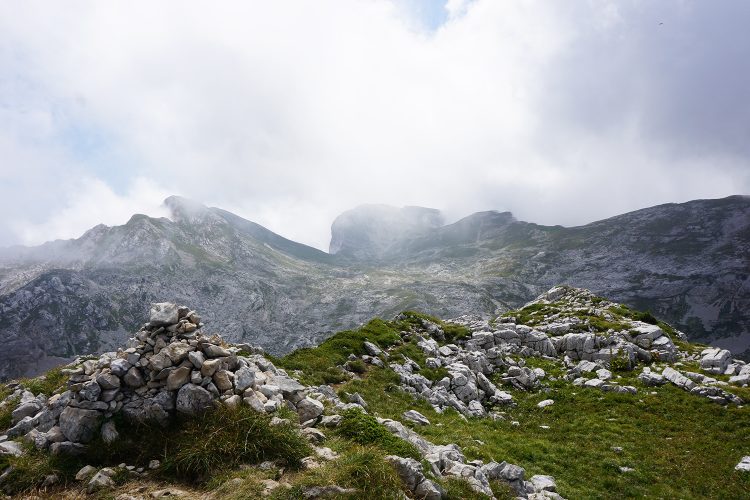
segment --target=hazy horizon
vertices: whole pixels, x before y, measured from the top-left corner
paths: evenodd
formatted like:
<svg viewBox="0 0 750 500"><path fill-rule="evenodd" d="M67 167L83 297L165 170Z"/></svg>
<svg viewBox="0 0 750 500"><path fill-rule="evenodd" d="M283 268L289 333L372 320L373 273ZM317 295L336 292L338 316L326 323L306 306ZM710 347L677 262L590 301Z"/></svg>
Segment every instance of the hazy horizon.
<svg viewBox="0 0 750 500"><path fill-rule="evenodd" d="M549 225L575 226L653 205L750 193L750 107L750 33L746 28L750 4L736 0L714 4L686 1L648 2L494 2L490 0L334 0L314 5L303 2L229 2L209 7L199 2L144 4L76 2L0 2L0 211L0 247L74 237L99 223L121 225L134 213L162 216L161 200L174 192L225 209L296 241L326 250L334 216L363 203L436 207L451 221L481 210L511 211L518 219Z"/></svg>

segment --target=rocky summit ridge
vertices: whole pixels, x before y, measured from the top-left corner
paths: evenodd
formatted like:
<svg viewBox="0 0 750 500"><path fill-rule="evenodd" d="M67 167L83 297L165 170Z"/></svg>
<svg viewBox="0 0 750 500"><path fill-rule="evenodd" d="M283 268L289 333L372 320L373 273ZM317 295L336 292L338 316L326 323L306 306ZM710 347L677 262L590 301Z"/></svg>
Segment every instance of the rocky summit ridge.
<svg viewBox="0 0 750 500"><path fill-rule="evenodd" d="M358 330L339 332L315 348L301 349L278 359L251 345L227 343L219 334L206 335L202 317L190 308L170 303L153 303L146 323L116 351L80 358L45 377L8 383L0 391L0 487L12 495L32 491L61 496L102 491L128 492L116 498L144 498L130 494L179 495L191 498L232 498L232 488L276 498L360 498L363 494L420 498L575 498L595 477L570 476L583 465L573 451L559 464L552 433L567 420L640 411L640 431L614 418L602 418L593 426L612 440L641 431L655 439L681 422L687 425L709 414L722 421L716 429L704 421L707 437L750 421L745 401L750 395L750 366L726 350L691 344L685 334L651 315L570 286L555 286L517 310L489 319L465 315L447 321L408 310L388 321L374 320ZM729 478L710 487L722 497L750 490L747 462L750 435L732 434L733 445L715 451L709 473ZM645 466L626 458L604 468L624 479L607 481L645 493L665 487L659 471L650 480ZM512 436L517 429L550 454L514 454L510 442L492 436ZM206 490L207 479L227 469L230 460L246 472L219 488ZM202 492L179 472L184 464L206 466ZM189 443L179 443L180 434L159 435L188 427L195 421L205 426ZM282 454L246 452L268 444L263 437L275 433L271 441L285 443ZM690 474L673 481L681 498L700 498L695 485L683 487ZM359 458L380 471L377 479L348 468ZM159 438L199 454L209 449L208 458L182 457ZM241 438L222 443L223 427L239 428ZM162 450L160 456L131 452L121 464L126 447ZM672 400L681 410L665 422L660 415ZM615 457L624 453L616 441L610 447ZM655 460L648 454L639 454L639 461ZM528 466L541 473L527 475ZM695 435L686 445L697 446ZM508 451L523 462L509 459ZM392 478L378 487L383 476Z"/></svg>
<svg viewBox="0 0 750 500"><path fill-rule="evenodd" d="M750 264L746 250L750 244L750 197L735 196L717 200L703 200L652 207L578 227L545 226L516 220L510 213L482 212L446 225L438 211L416 207L365 206L343 213L332 226L331 254L291 241L239 216L179 197L167 198L170 219L135 215L123 226L92 228L80 238L41 245L0 249L0 337L5 344L0 356L0 379L33 375L82 354L107 352L123 342L136 327L150 303L166 299L194 305L229 341L250 342L278 355L306 345L314 345L336 331L360 325L374 316L391 317L403 310L416 309L442 317L455 317L470 310L486 319L520 306L557 283L569 283L663 317L693 339L733 350L739 357L750 345Z"/></svg>

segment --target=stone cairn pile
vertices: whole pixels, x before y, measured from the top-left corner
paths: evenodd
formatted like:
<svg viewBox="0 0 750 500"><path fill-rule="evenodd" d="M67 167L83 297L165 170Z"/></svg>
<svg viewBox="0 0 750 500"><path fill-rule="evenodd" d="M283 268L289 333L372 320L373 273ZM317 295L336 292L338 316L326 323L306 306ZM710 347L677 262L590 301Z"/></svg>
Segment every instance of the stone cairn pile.
<svg viewBox="0 0 750 500"><path fill-rule="evenodd" d="M367 413L367 403L355 392L344 403L330 386L311 387L302 385L262 356L261 351L246 344L228 345L217 335L206 337L200 331L201 319L193 310L170 303L152 304L149 321L128 341L126 349L104 354L94 359L76 361L63 369L69 377L68 389L47 399L43 394L36 396L19 386L11 398L20 397L20 403L12 413L13 425L0 440L0 454L22 454L23 450L15 439L23 438L52 453L80 454L99 432L106 443L119 438L112 416L118 413L135 422L156 422L166 425L174 414L195 415L220 405L232 406L245 404L260 412L274 412L284 404L298 413L302 434L314 443L320 443L326 436L314 427L336 427L343 419L337 412L353 408ZM393 434L411 443L418 449L435 477L455 476L466 480L474 490L492 497L489 481L500 480L509 483L520 497L559 499L553 477L538 475L526 480L524 468L508 463L468 461L456 444L434 445L397 420L377 419ZM428 478L421 461L390 455L387 460L392 463L407 488L419 498L438 500L447 496L438 483ZM111 486L115 469L85 466L75 478L88 481L88 492ZM329 448L313 446L316 455L301 460L304 468L320 467L320 460L333 460L337 455ZM373 343L365 342L369 363L382 365L388 355ZM430 424L424 416L413 410L403 413L404 420L421 425ZM122 464L121 469L146 474L146 469ZM502 398L499 393L483 392L490 397ZM160 467L155 459L149 465L149 469ZM330 404L327 416L323 402ZM286 421L275 417L277 424Z"/></svg>
<svg viewBox="0 0 750 500"><path fill-rule="evenodd" d="M207 337L200 333L201 318L195 311L169 303L156 303L151 306L149 321L128 341L126 349L104 354L97 358L71 364L62 371L70 376L68 391L49 397L22 392L20 406L12 413L13 425L7 432L7 439L25 436L41 449L50 449L52 453L81 453L86 445L100 432L105 443L118 439L118 432L112 419L117 412L134 422L157 422L165 426L173 414L196 415L221 404L232 406L245 404L260 412L272 412L285 404L298 412L301 422L314 423L323 412L324 406L320 401L305 396L305 387L260 355L259 350L247 345L227 346L217 334Z"/></svg>

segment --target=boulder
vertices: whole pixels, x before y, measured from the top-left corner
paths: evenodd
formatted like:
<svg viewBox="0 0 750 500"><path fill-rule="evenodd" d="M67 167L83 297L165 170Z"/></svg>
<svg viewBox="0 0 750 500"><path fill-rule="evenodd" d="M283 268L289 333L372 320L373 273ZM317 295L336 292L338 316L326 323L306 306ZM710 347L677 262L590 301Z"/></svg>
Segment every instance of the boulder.
<svg viewBox="0 0 750 500"><path fill-rule="evenodd" d="M167 302L151 304L149 322L151 326L166 326L178 323L179 319L179 309L176 304Z"/></svg>
<svg viewBox="0 0 750 500"><path fill-rule="evenodd" d="M739 463L735 466L735 470L746 472L750 472L750 456L744 456Z"/></svg>
<svg viewBox="0 0 750 500"><path fill-rule="evenodd" d="M223 392L228 391L233 389L233 375L230 371L221 369L215 372L213 376L213 381L219 391Z"/></svg>
<svg viewBox="0 0 750 500"><path fill-rule="evenodd" d="M191 368L183 366L170 372L167 378L166 386L167 390L171 391L178 390L184 385L189 382L191 373Z"/></svg>
<svg viewBox="0 0 750 500"><path fill-rule="evenodd" d="M675 385L685 390L689 391L696 386L695 382L694 382L683 375L678 371L670 367L665 367L662 373L663 377Z"/></svg>
<svg viewBox="0 0 750 500"><path fill-rule="evenodd" d="M119 438L119 434L116 428L115 423L111 420L109 420L102 425L101 430L102 439L106 444L110 444L114 442Z"/></svg>
<svg viewBox="0 0 750 500"><path fill-rule="evenodd" d="M202 346L202 350L206 357L211 358L229 357L231 353L226 349L218 345L212 344L205 344Z"/></svg>
<svg viewBox="0 0 750 500"><path fill-rule="evenodd" d="M87 492L90 494L103 489L114 487L115 483L112 478L115 474L114 470L110 468L103 468L94 475L87 485Z"/></svg>
<svg viewBox="0 0 750 500"><path fill-rule="evenodd" d="M393 465L406 488L417 498L428 500L439 500L447 497L447 495L440 485L426 478L424 474L422 464L416 460L411 458L404 458L392 455L384 457L386 460Z"/></svg>
<svg viewBox="0 0 750 500"><path fill-rule="evenodd" d="M187 415L196 415L204 412L213 407L213 396L205 389L191 383L183 386L178 392L176 403L176 408L178 412Z"/></svg>
<svg viewBox="0 0 750 500"><path fill-rule="evenodd" d="M297 410L300 422L303 423L318 418L323 413L324 405L320 402L309 397L306 397L297 403Z"/></svg>
<svg viewBox="0 0 750 500"><path fill-rule="evenodd" d="M24 450L17 441L5 441L0 443L0 456L20 456L24 454Z"/></svg>
<svg viewBox="0 0 750 500"><path fill-rule="evenodd" d="M700 366L702 370L714 374L723 374L726 370L731 361L731 352L725 349L713 348L709 348L702 351L701 354Z"/></svg>
<svg viewBox="0 0 750 500"><path fill-rule="evenodd" d="M382 350L376 345L368 341L363 342L363 346L368 355L375 357L380 356L378 355L382 354Z"/></svg>
<svg viewBox="0 0 750 500"><path fill-rule="evenodd" d="M111 361L110 365L110 369L111 373L118 377L123 377L128 371L132 367L131 363L125 359L118 358Z"/></svg>
<svg viewBox="0 0 750 500"><path fill-rule="evenodd" d="M142 387L145 383L143 376L139 368L132 366L127 372L123 378L123 382L128 386L134 388Z"/></svg>
<svg viewBox="0 0 750 500"><path fill-rule="evenodd" d="M168 356L171 361L173 365L177 365L187 358L190 352L195 348L186 343L182 342L173 342L163 349L161 352Z"/></svg>
<svg viewBox="0 0 750 500"><path fill-rule="evenodd" d="M247 367L243 367L235 372L234 377L235 390L239 393L243 392L247 389L252 387L255 383L255 371Z"/></svg>
<svg viewBox="0 0 750 500"><path fill-rule="evenodd" d="M409 410L402 413L402 418L411 422L418 425L430 425L429 420L423 415L415 410Z"/></svg>
<svg viewBox="0 0 750 500"><path fill-rule="evenodd" d="M76 408L69 406L62 411L59 420L59 426L62 432L69 441L76 443L85 443L91 441L97 432L101 415L98 411Z"/></svg>
<svg viewBox="0 0 750 500"><path fill-rule="evenodd" d="M119 389L121 384L120 378L113 373L109 372L103 372L97 377L96 381L103 390L110 390Z"/></svg>
<svg viewBox="0 0 750 500"><path fill-rule="evenodd" d="M76 481L81 481L86 480L90 478L97 472L96 468L90 465L87 465L83 467L76 473L75 478Z"/></svg>

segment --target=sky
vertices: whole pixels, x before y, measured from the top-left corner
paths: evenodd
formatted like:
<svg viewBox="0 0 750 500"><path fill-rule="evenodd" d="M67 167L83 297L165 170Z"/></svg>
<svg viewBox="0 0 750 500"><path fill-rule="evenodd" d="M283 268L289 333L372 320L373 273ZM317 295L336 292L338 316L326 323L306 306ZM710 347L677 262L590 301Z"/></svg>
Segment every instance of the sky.
<svg viewBox="0 0 750 500"><path fill-rule="evenodd" d="M518 219L547 224L578 225L651 205L750 193L750 2L744 1L469 0L165 1L0 1L0 246L77 237L97 223L124 224L134 212L167 217L161 201L174 193L239 214L289 238L327 250L332 220L341 212L366 202L441 208L450 221L480 210L511 210Z"/></svg>

